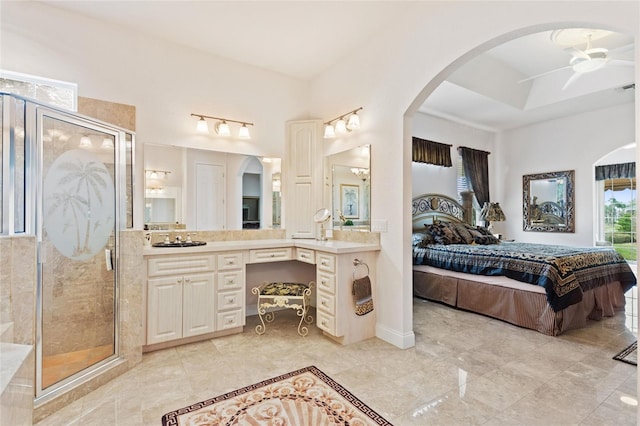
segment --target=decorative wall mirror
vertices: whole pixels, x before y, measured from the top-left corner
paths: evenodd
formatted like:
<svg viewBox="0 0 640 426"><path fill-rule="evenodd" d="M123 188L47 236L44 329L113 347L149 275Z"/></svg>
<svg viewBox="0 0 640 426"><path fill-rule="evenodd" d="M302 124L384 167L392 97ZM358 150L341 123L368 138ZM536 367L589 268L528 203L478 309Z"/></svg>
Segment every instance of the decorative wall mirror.
<svg viewBox="0 0 640 426"><path fill-rule="evenodd" d="M523 231L549 232L575 232L574 209L574 188L575 170L523 175Z"/></svg>
<svg viewBox="0 0 640 426"><path fill-rule="evenodd" d="M333 229L370 231L370 176L370 146L366 145L328 156L325 162L325 179L327 183L327 190L332 191L326 195L330 200L332 219L331 224Z"/></svg>

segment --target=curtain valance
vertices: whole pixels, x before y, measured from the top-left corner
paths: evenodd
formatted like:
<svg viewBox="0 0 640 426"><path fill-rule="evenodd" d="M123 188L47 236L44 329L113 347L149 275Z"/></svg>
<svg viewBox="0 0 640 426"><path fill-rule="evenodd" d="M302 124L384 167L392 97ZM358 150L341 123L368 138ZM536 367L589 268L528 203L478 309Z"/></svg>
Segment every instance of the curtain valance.
<svg viewBox="0 0 640 426"><path fill-rule="evenodd" d="M595 171L597 181L611 179L628 178L632 178L636 177L636 166L635 162L628 162L630 163L625 163L606 165L596 166Z"/></svg>
<svg viewBox="0 0 640 426"><path fill-rule="evenodd" d="M422 139L413 136L412 141L412 161L417 162L436 165L446 167L452 167L451 155L450 151L451 145L436 142Z"/></svg>

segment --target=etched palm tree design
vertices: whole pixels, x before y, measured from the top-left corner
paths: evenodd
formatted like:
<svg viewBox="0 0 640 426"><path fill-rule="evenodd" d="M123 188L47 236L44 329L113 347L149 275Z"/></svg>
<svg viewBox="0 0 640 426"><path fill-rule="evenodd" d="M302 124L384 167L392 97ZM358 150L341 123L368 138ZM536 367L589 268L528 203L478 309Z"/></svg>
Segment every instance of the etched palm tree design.
<svg viewBox="0 0 640 426"><path fill-rule="evenodd" d="M86 199L78 194L67 191L62 191L51 196L51 201L48 205L48 214L51 215L61 208L63 217L69 217L68 213L70 210L73 220L76 233L76 244L74 248L74 255L78 254L78 249L81 243L80 228L77 224L79 220L77 215L87 208L88 203ZM72 225L68 223L64 223L64 231Z"/></svg>
<svg viewBox="0 0 640 426"><path fill-rule="evenodd" d="M109 183L108 172L101 163L94 161L84 161L78 160L65 162L60 165L61 169L67 172L58 182L61 187L65 187L71 185L75 187L75 194L84 194L85 205L84 203L85 223L84 241L80 242L81 217L74 213L74 218L76 230L78 237L78 245L74 251L74 256L90 253L89 244L92 232L91 224L92 220L91 216L92 208L99 208L103 207L103 200L102 195L104 191ZM98 205L92 205L92 201L96 201Z"/></svg>

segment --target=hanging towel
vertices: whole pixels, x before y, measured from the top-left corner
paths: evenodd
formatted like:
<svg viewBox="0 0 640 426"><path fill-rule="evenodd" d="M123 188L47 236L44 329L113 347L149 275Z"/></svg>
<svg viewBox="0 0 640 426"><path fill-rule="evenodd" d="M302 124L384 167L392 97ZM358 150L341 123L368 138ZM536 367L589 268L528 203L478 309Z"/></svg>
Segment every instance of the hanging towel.
<svg viewBox="0 0 640 426"><path fill-rule="evenodd" d="M360 316L364 315L370 312L374 309L373 304L371 288L371 282L369 276L367 276L358 279L354 279L353 284L353 290L352 292L355 297L355 313Z"/></svg>

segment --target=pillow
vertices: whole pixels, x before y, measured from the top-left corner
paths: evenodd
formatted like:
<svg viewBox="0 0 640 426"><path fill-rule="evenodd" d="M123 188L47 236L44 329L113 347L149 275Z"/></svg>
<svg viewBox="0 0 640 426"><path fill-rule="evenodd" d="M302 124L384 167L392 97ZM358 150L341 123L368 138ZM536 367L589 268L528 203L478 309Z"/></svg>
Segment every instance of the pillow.
<svg viewBox="0 0 640 426"><path fill-rule="evenodd" d="M499 242L498 238L492 235L483 235L475 238L474 237L474 241L476 244L487 245L498 244Z"/></svg>
<svg viewBox="0 0 640 426"><path fill-rule="evenodd" d="M426 232L414 232L412 236L412 246L417 246L427 235L431 236Z"/></svg>
<svg viewBox="0 0 640 426"><path fill-rule="evenodd" d="M423 248L429 245L435 244L435 241L430 233L425 233L423 238L419 243L418 241L417 247Z"/></svg>
<svg viewBox="0 0 640 426"><path fill-rule="evenodd" d="M441 244L445 245L452 244L460 244L464 241L456 231L454 225L448 222L439 222L431 225L425 225L427 229L432 236L436 244Z"/></svg>
<svg viewBox="0 0 640 426"><path fill-rule="evenodd" d="M456 231L462 240L464 244L470 244L474 241L474 237L471 234L468 228L468 225L463 223L454 223L453 225Z"/></svg>

